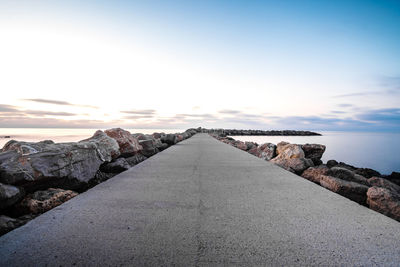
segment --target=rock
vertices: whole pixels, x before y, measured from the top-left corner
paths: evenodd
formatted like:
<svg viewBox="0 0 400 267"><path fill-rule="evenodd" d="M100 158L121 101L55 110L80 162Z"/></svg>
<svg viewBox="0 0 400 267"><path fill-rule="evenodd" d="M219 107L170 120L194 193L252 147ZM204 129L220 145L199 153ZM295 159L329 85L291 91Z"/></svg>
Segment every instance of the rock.
<svg viewBox="0 0 400 267"><path fill-rule="evenodd" d="M97 132L93 138L75 143L54 143L50 141L44 141L36 143L32 142L23 142L11 141L2 149L6 151L0 154L0 182L7 184L18 185L23 186L29 193L34 190L57 186L66 189L80 190L88 186L89 181L93 179L101 164L119 154L115 149L115 143L101 133ZM114 144L110 148L108 144Z"/></svg>
<svg viewBox="0 0 400 267"><path fill-rule="evenodd" d="M282 141L277 144L276 153L279 155L281 151L282 148L287 145L291 143L289 143L284 141Z"/></svg>
<svg viewBox="0 0 400 267"><path fill-rule="evenodd" d="M134 166L147 159L147 157L146 157L141 154L137 154L137 155L127 158L126 159L126 160L130 166Z"/></svg>
<svg viewBox="0 0 400 267"><path fill-rule="evenodd" d="M128 157L139 153L142 149L142 148L137 139L137 138L133 137L129 131L124 130L120 128L112 128L114 129L109 129L104 132L110 137L116 140L119 146L119 150L122 157Z"/></svg>
<svg viewBox="0 0 400 267"><path fill-rule="evenodd" d="M301 175L303 171L310 167L313 167L314 165L311 159L303 158L287 158L289 159L283 158L278 156L269 161L272 162L277 165L291 172Z"/></svg>
<svg viewBox="0 0 400 267"><path fill-rule="evenodd" d="M11 185L8 185L0 183L0 210L9 207L13 205L23 198L24 194L24 190Z"/></svg>
<svg viewBox="0 0 400 267"><path fill-rule="evenodd" d="M331 176L342 179L343 180L349 181L353 181L354 180L354 176L355 174L351 171L347 169L340 167L333 167L328 171L328 175Z"/></svg>
<svg viewBox="0 0 400 267"><path fill-rule="evenodd" d="M235 141L233 144L233 146L244 151L248 150L247 149L247 146L244 142L240 141Z"/></svg>
<svg viewBox="0 0 400 267"><path fill-rule="evenodd" d="M139 143L142 147L143 148L141 152L144 156L149 157L158 153L159 151L157 147L156 148L155 140L151 139L146 139L148 140L139 140Z"/></svg>
<svg viewBox="0 0 400 267"><path fill-rule="evenodd" d="M315 165L318 165L322 164L322 163L321 159L324 152L325 152L326 146L319 144L303 144L305 145L301 145L301 147L305 154L305 157L311 159Z"/></svg>
<svg viewBox="0 0 400 267"><path fill-rule="evenodd" d="M184 139L183 135L179 134L176 134L177 142L180 142L184 140Z"/></svg>
<svg viewBox="0 0 400 267"><path fill-rule="evenodd" d="M326 164L328 168L330 168L334 167L338 165L338 162L335 160L328 160Z"/></svg>
<svg viewBox="0 0 400 267"><path fill-rule="evenodd" d="M371 209L383 214L396 220L400 222L400 193L391 190L387 188L373 186L368 189L367 196L367 203Z"/></svg>
<svg viewBox="0 0 400 267"><path fill-rule="evenodd" d="M303 172L301 176L304 178L309 180L315 183L320 184L320 182L321 176L326 175L329 169L329 168L324 165L322 165L315 167L311 167L307 169Z"/></svg>
<svg viewBox="0 0 400 267"><path fill-rule="evenodd" d="M389 175L384 176L384 178L400 186L400 173L398 172L393 172Z"/></svg>
<svg viewBox="0 0 400 267"><path fill-rule="evenodd" d="M4 215L0 215L0 235L2 235L24 224L25 222L20 220L9 217Z"/></svg>
<svg viewBox="0 0 400 267"><path fill-rule="evenodd" d="M57 206L58 206L72 198L78 195L77 193L69 190L65 190L56 188L50 188L47 190L37 191L32 194L27 195L22 201L15 206L15 208L19 213L26 214L30 213L35 214L43 213Z"/></svg>
<svg viewBox="0 0 400 267"><path fill-rule="evenodd" d="M96 173L94 178L90 180L89 185L89 187L92 187L97 185L115 176L118 173L107 173L103 172L100 170L99 169Z"/></svg>
<svg viewBox="0 0 400 267"><path fill-rule="evenodd" d="M355 170L356 172L357 168L351 165L347 164L343 162L339 162L335 167L338 167L347 169L354 172Z"/></svg>
<svg viewBox="0 0 400 267"><path fill-rule="evenodd" d="M129 169L131 166L127 161L125 158L119 158L115 160L115 161L101 165L100 169L102 172L109 173L120 173Z"/></svg>
<svg viewBox="0 0 400 267"><path fill-rule="evenodd" d="M355 171L355 173L360 175L366 178L370 178L376 176L374 177L378 176L382 176L381 175L378 171L372 169L366 168L357 168Z"/></svg>
<svg viewBox="0 0 400 267"><path fill-rule="evenodd" d="M160 139L162 143L165 143L169 145L169 146L174 145L177 143L177 136L174 134L167 134L163 136Z"/></svg>
<svg viewBox="0 0 400 267"><path fill-rule="evenodd" d="M259 146L255 146L248 151L249 153L265 160L270 160L276 156L276 145L275 145L271 143L265 143Z"/></svg>
<svg viewBox="0 0 400 267"><path fill-rule="evenodd" d="M366 194L368 190L368 186L363 185L353 182L343 180L330 176L322 175L320 179L320 185L330 190L354 201L365 206L366 202L367 196Z"/></svg>
<svg viewBox="0 0 400 267"><path fill-rule="evenodd" d="M260 144L259 148L261 151L260 158L261 158L268 161L276 157L276 151L277 147L275 144L269 143L265 143L261 145Z"/></svg>
<svg viewBox="0 0 400 267"><path fill-rule="evenodd" d="M372 177L368 179L368 183L372 186L385 188L391 190L391 191L400 193L400 186L391 182L388 180L383 178L377 177Z"/></svg>
<svg viewBox="0 0 400 267"><path fill-rule="evenodd" d="M246 141L245 144L247 146L246 151L248 151L255 147L257 147L257 143L253 142L250 142Z"/></svg>
<svg viewBox="0 0 400 267"><path fill-rule="evenodd" d="M159 139L163 136L161 135L166 135L163 133L158 133L156 132L151 135L156 139Z"/></svg>
<svg viewBox="0 0 400 267"><path fill-rule="evenodd" d="M284 158L286 159L301 158L305 158L305 154L300 145L292 144L290 144L282 145L283 142L280 142L277 147L277 151L278 157Z"/></svg>
<svg viewBox="0 0 400 267"><path fill-rule="evenodd" d="M168 149L168 144L164 143L162 143L160 139L154 139L154 144L158 151L162 151L166 149L167 147Z"/></svg>
<svg viewBox="0 0 400 267"><path fill-rule="evenodd" d="M99 130L95 132L95 133L91 138L80 141L80 143L92 143L96 145L99 155L102 161L106 161L109 162L119 157L120 155L120 149L118 144L116 140L108 136L107 134L100 130Z"/></svg>

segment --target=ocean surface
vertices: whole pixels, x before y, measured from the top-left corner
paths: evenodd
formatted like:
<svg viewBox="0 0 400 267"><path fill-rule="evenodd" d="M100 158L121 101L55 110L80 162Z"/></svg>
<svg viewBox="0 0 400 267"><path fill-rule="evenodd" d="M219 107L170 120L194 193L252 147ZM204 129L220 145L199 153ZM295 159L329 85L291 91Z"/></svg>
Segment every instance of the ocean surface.
<svg viewBox="0 0 400 267"><path fill-rule="evenodd" d="M322 159L325 164L327 160L333 159L340 161L359 167L367 167L377 170L383 174L389 174L393 171L400 172L400 133L371 133L349 132L320 132L323 136L234 136L235 140L249 141L253 141L261 144L266 142L270 142L276 144L282 141L299 144L312 143L324 144L327 148ZM6 142L13 139L21 141L31 141L52 140L55 142L73 142L88 138L93 135L97 129L58 129L36 128L0 128L0 147L3 147ZM126 129L133 133L140 133L149 134L155 132L175 133L184 131L186 129ZM4 136L9 136L12 138L4 138Z"/></svg>

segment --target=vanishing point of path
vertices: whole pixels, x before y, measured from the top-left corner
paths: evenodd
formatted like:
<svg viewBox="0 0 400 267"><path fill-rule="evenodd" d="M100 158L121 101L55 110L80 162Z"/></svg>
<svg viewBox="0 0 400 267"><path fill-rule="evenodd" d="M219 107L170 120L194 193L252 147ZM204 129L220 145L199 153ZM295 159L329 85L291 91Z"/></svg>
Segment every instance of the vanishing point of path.
<svg viewBox="0 0 400 267"><path fill-rule="evenodd" d="M302 265L400 265L400 223L329 191L263 160L216 140L205 134L198 134L156 155L127 171L95 187L0 238L0 266L68 266L72 265L115 266L125 265L130 266L206 266L223 265L227 266Z"/></svg>

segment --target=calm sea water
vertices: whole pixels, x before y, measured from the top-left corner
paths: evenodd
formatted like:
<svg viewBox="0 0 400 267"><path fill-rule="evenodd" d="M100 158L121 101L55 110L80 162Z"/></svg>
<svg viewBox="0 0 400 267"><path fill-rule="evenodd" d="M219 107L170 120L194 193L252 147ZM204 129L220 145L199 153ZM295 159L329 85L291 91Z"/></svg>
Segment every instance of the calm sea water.
<svg viewBox="0 0 400 267"><path fill-rule="evenodd" d="M234 136L235 139L245 141L252 141L260 143L270 142L276 144L282 141L299 144L312 143L325 144L327 147L322 159L325 162L330 159L334 159L340 161L359 167L366 167L374 169L386 174L396 171L400 172L400 158L399 154L400 148L400 133L370 133L348 132L321 132L324 136ZM26 128L0 128L0 147L3 147L5 143L12 139L23 141L39 141L49 139L55 142L75 142L92 136L97 129L60 129ZM133 133L140 133L149 134L155 132L175 133L184 131L184 129L126 129ZM11 136L10 139L2 138L5 136Z"/></svg>
<svg viewBox="0 0 400 267"><path fill-rule="evenodd" d="M374 169L384 174L388 174L394 171L400 172L400 133L371 133L349 132L320 132L323 136L233 136L236 140L249 141L253 141L260 144L267 142L276 144L283 140L292 143L302 144L309 143L316 143L326 145L326 150L322 158L324 164L328 160L333 159L344 162L357 167L365 167Z"/></svg>

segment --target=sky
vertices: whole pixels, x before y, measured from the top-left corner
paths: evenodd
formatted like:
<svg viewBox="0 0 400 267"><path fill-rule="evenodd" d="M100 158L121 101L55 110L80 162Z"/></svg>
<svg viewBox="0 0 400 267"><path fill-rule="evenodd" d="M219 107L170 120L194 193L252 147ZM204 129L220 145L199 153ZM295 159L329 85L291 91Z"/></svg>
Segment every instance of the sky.
<svg viewBox="0 0 400 267"><path fill-rule="evenodd" d="M400 1L322 1L119 1L8 1L0 0L0 127L106 128L110 127L137 128L187 128L199 126L213 128L324 130L353 131L400 132Z"/></svg>

